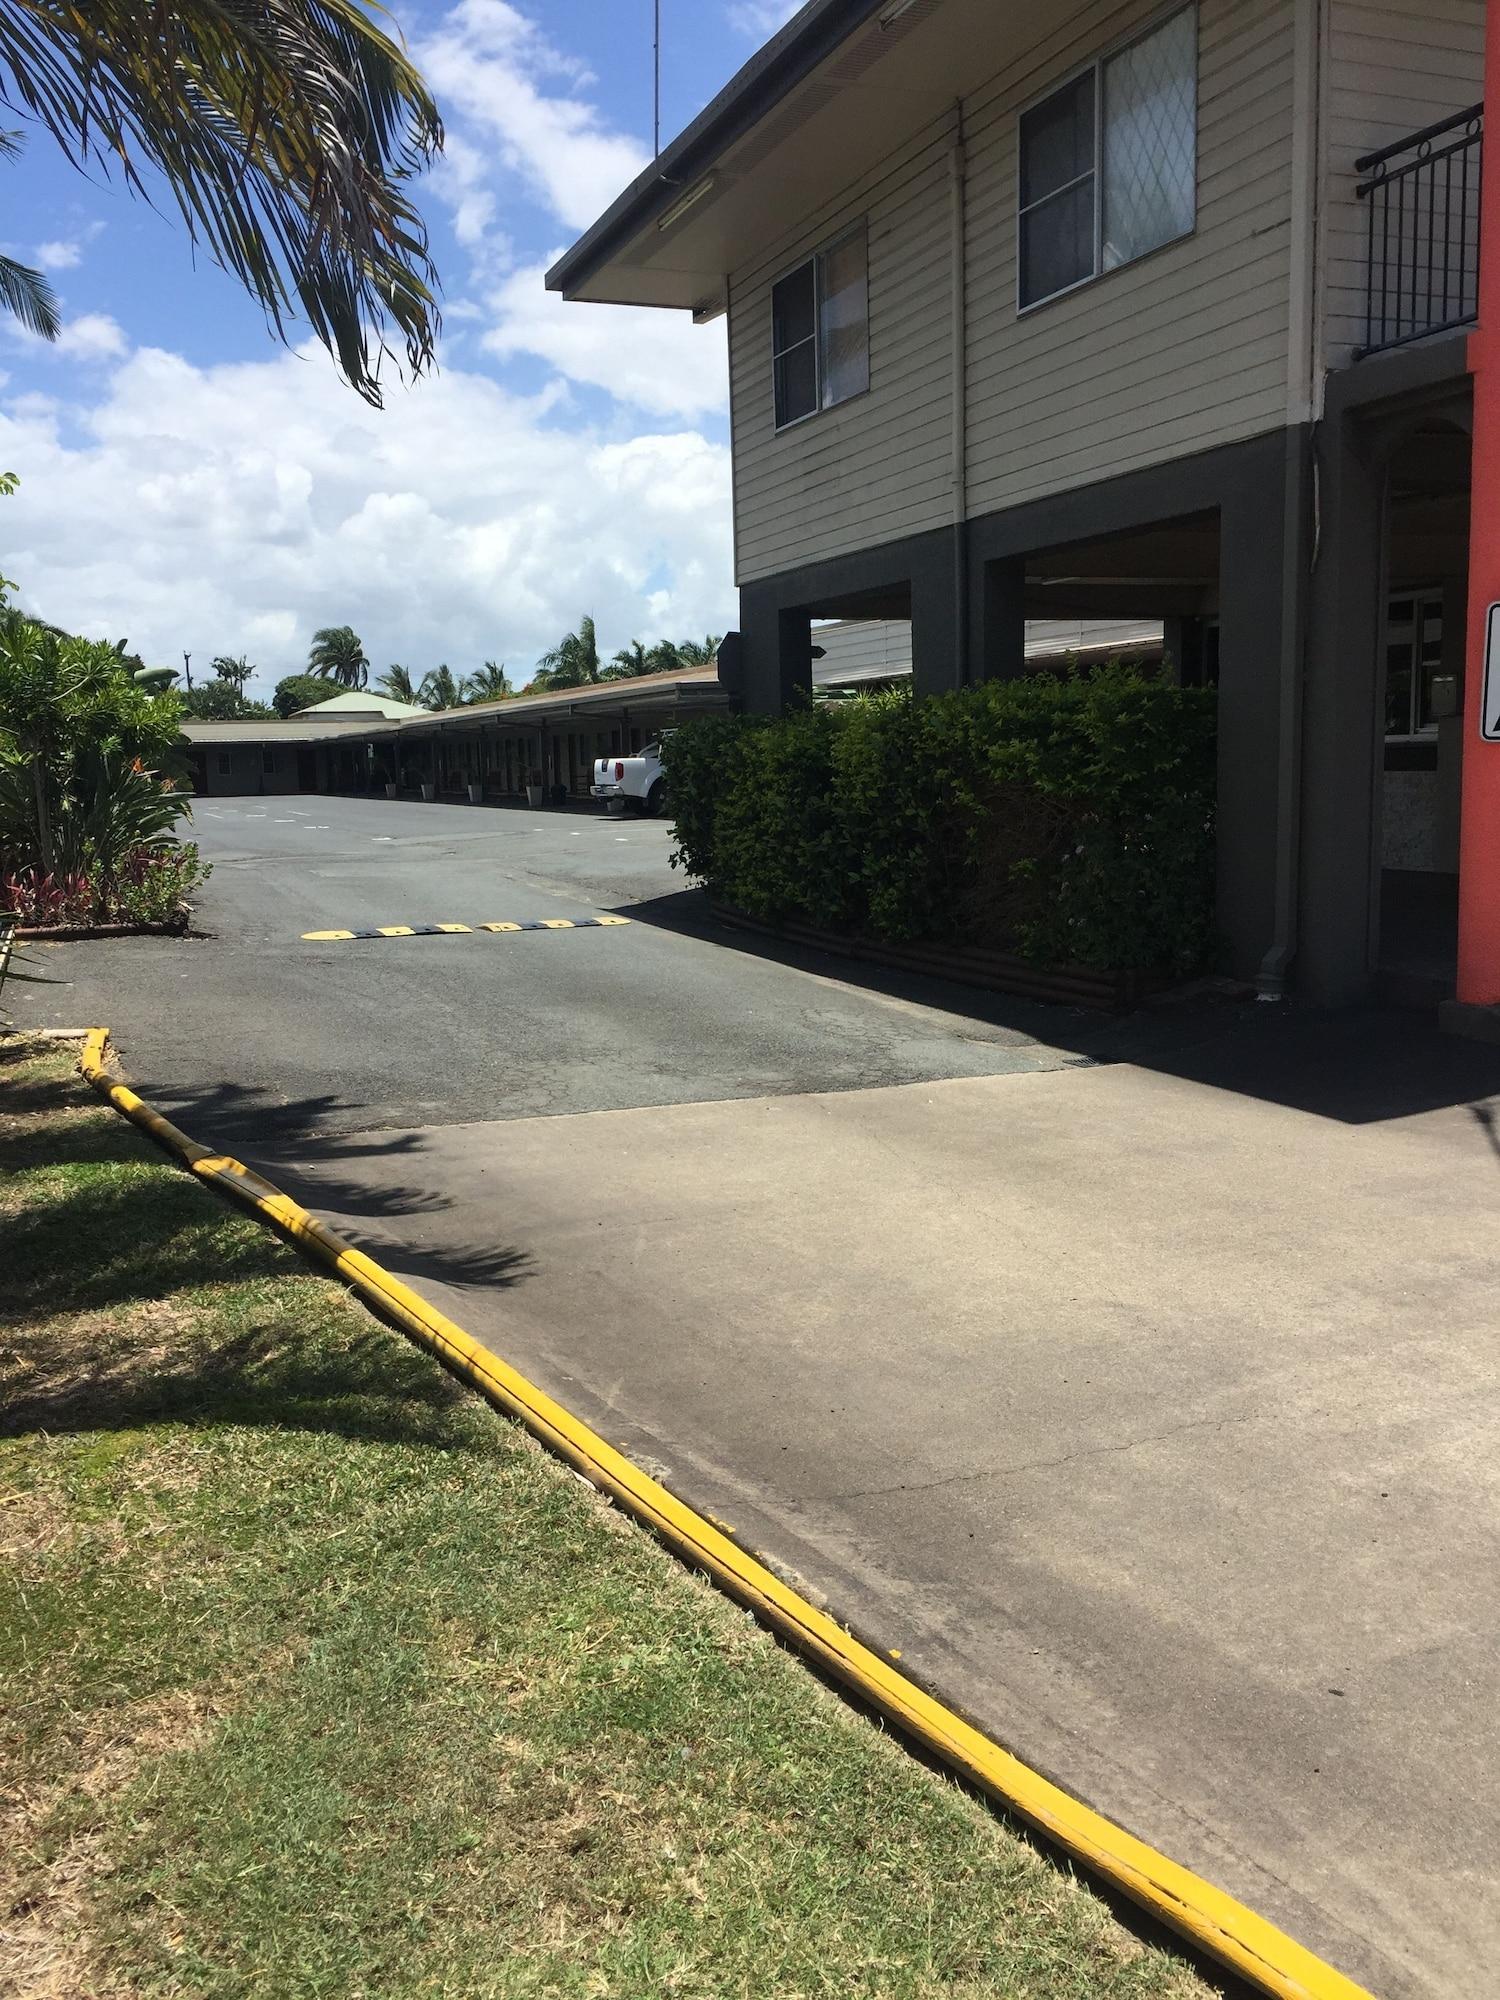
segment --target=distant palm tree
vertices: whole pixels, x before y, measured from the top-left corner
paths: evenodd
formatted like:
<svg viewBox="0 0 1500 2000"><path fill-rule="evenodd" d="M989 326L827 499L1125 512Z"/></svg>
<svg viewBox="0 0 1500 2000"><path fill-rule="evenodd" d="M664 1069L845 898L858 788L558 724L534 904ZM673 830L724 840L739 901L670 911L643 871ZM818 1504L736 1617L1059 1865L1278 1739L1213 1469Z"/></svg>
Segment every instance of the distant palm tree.
<svg viewBox="0 0 1500 2000"><path fill-rule="evenodd" d="M308 661L309 673L333 680L343 688L362 689L367 685L369 664L359 637L349 625L319 629L314 635Z"/></svg>
<svg viewBox="0 0 1500 2000"><path fill-rule="evenodd" d="M681 665L688 668L708 666L714 663L722 637L709 634L701 642L689 640L677 643L674 650Z"/></svg>
<svg viewBox="0 0 1500 2000"><path fill-rule="evenodd" d="M211 663L211 670L219 680L231 684L237 693L242 693L245 685L255 672L254 666L244 657L218 656Z"/></svg>
<svg viewBox="0 0 1500 2000"><path fill-rule="evenodd" d="M419 687L414 684L407 669L403 666L393 663L383 673L375 683L376 690L391 700L414 706L420 705Z"/></svg>
<svg viewBox="0 0 1500 2000"><path fill-rule="evenodd" d="M560 688L595 683L600 680L600 664L594 618L586 614L580 621L577 631L568 634L540 658L532 685L538 689Z"/></svg>
<svg viewBox="0 0 1500 2000"><path fill-rule="evenodd" d="M130 193L155 200L158 174L170 190L191 236L260 303L278 335L289 320L305 320L359 393L378 405L380 364L391 330L417 373L433 361L438 324L427 236L411 198L412 175L442 147L442 123L427 88L404 52L354 0L232 0L89 0L87 5L7 0L0 7L0 68L4 102L49 133L74 167L118 178ZM25 266L0 264L0 302L46 339L59 333L55 302L45 280Z"/></svg>
<svg viewBox="0 0 1500 2000"><path fill-rule="evenodd" d="M468 704L497 701L509 698L514 692L503 664L487 660L482 667L461 684L462 699Z"/></svg>
<svg viewBox="0 0 1500 2000"><path fill-rule="evenodd" d="M615 681L639 677L652 671L649 654L640 640L636 639L616 652L609 665L600 672L601 681Z"/></svg>
<svg viewBox="0 0 1500 2000"><path fill-rule="evenodd" d="M461 705L462 697L460 687L449 667L444 663L425 675L418 691L418 699L424 707L434 711L454 708Z"/></svg>

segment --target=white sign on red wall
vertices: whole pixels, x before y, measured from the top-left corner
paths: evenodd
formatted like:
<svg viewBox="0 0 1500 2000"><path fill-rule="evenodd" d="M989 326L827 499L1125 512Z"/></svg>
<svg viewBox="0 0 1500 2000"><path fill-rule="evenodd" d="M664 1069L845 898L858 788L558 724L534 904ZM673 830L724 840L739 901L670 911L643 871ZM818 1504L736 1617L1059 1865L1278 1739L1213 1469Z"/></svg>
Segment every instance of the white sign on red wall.
<svg viewBox="0 0 1500 2000"><path fill-rule="evenodd" d="M1480 728L1482 739L1500 743L1500 603L1491 603L1487 612L1481 700Z"/></svg>

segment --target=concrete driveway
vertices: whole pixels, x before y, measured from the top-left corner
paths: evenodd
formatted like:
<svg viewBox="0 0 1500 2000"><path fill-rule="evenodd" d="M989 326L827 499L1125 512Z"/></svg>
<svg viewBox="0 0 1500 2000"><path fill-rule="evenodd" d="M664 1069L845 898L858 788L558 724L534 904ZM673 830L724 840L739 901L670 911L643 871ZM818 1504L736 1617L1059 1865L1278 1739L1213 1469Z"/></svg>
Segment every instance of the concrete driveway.
<svg viewBox="0 0 1500 2000"><path fill-rule="evenodd" d="M1496 1053L1442 1042L1414 1018L1322 1020L1221 1003L1120 1025L914 983L882 989L828 960L769 957L709 925L673 887L660 827L302 800L310 830L236 813L207 917L217 940L67 948L53 962L76 986L39 995L49 1016L107 1018L151 1093L304 1196L573 1406L1049 1774L1272 1918L1388 1999L1490 1995L1500 1951L1500 1596L1500 1158ZM303 947L309 909L346 924L541 915L612 907L639 921L607 931ZM398 855L365 857L390 811L413 815Z"/></svg>

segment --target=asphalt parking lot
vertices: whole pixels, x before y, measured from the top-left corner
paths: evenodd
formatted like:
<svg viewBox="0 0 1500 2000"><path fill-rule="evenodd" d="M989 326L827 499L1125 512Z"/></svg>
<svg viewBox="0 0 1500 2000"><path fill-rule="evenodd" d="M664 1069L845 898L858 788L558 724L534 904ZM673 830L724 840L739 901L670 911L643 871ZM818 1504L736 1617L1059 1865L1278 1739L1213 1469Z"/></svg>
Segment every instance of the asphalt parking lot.
<svg viewBox="0 0 1500 2000"><path fill-rule="evenodd" d="M1120 1023L866 974L719 930L669 869L662 823L302 797L204 803L198 833L216 871L198 913L204 936L60 946L45 955L57 986L24 990L23 1016L55 1023L106 1020L146 1094L307 1199L594 1423L1070 1789L1238 1895L1388 2000L1481 2000L1499 1955L1500 1364L1494 1337L1500 1230L1498 1053L1444 1041L1414 1017L1315 1018L1219 1002ZM306 942L304 931L604 916L623 926Z"/></svg>
<svg viewBox="0 0 1500 2000"><path fill-rule="evenodd" d="M37 995L48 1019L107 1016L143 1084L168 1103L195 1105L200 1119L253 1109L282 1129L355 1130L480 1118L499 1119L996 1073L1051 1060L1026 1033L740 955L726 980L724 950L704 936L665 928L662 902L683 903L681 880L669 867L670 828L659 820L295 796L200 801L194 832L214 872L196 908L197 938L112 940L57 954L70 988ZM340 928L581 918L614 913L632 918L626 926L565 932L490 932L345 943L304 943L303 932Z"/></svg>

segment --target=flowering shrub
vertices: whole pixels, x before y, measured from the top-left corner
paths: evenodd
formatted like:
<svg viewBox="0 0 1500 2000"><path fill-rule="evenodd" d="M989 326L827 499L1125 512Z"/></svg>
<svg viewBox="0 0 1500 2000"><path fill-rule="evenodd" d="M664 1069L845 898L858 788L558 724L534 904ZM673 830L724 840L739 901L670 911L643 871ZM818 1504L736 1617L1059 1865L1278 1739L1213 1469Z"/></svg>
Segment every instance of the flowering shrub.
<svg viewBox="0 0 1500 2000"><path fill-rule="evenodd" d="M162 849L139 847L128 852L107 879L84 871L48 874L34 867L12 868L0 858L0 907L16 910L25 927L84 926L107 923L168 923L176 919L183 904L206 880L212 869L201 861L196 846L191 843Z"/></svg>

